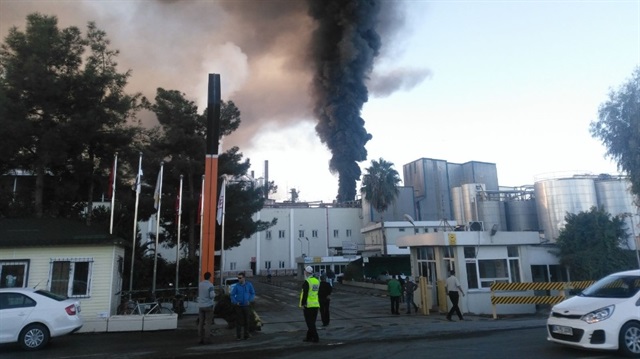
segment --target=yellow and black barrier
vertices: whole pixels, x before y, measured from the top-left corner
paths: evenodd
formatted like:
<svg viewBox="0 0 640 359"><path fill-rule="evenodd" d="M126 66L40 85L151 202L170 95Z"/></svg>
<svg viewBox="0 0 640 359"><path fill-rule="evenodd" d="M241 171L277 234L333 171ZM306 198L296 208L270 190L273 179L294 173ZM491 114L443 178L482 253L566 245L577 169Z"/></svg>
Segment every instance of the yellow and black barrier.
<svg viewBox="0 0 640 359"><path fill-rule="evenodd" d="M491 285L491 301L493 308L493 319L497 318L496 304L556 304L566 299L566 291L573 289L584 289L594 283L593 281L574 281L572 282L543 282L521 283L514 283L496 282ZM559 291L558 295L553 296L549 295L517 296L496 296L496 291L531 291L533 290L554 290Z"/></svg>

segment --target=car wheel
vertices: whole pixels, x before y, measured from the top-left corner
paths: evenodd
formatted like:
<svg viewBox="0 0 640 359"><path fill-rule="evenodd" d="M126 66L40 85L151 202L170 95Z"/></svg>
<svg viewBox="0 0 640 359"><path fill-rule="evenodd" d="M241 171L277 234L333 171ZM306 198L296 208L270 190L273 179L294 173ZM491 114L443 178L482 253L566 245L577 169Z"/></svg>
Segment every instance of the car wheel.
<svg viewBox="0 0 640 359"><path fill-rule="evenodd" d="M23 349L28 350L36 350L40 349L45 346L48 342L50 337L48 329L44 325L40 324L31 324L24 328L20 334L19 338L19 342Z"/></svg>
<svg viewBox="0 0 640 359"><path fill-rule="evenodd" d="M619 337L619 348L622 353L623 354L628 357L640 358L640 323L634 322L629 322L623 326L620 332Z"/></svg>

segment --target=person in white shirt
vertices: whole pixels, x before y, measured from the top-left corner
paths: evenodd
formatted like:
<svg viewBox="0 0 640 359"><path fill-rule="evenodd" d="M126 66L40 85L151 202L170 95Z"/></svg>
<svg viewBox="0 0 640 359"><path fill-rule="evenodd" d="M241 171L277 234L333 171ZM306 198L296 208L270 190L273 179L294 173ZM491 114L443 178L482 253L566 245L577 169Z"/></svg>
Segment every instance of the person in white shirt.
<svg viewBox="0 0 640 359"><path fill-rule="evenodd" d="M455 275L455 271L452 269L449 276L446 281L446 285L449 297L453 305L446 317L448 321L452 321L451 317L455 312L460 320L463 321L463 316L458 305L459 297L459 293L462 293L462 296L466 296L456 276Z"/></svg>

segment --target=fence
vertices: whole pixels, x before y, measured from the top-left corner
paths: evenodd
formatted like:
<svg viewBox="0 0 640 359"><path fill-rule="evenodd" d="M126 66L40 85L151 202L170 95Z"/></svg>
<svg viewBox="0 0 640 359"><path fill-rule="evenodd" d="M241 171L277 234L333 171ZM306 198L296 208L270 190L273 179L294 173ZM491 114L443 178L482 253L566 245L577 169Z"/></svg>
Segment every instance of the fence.
<svg viewBox="0 0 640 359"><path fill-rule="evenodd" d="M523 283L510 283L496 282L491 285L491 301L493 309L493 318L496 319L497 315L496 304L550 304L552 305L560 302L567 298L567 292L572 289L584 289L594 283L594 281L574 281L572 282L545 282ZM522 291L532 291L534 290L559 291L558 295L516 295L508 295L496 296L496 292L501 291L507 292Z"/></svg>

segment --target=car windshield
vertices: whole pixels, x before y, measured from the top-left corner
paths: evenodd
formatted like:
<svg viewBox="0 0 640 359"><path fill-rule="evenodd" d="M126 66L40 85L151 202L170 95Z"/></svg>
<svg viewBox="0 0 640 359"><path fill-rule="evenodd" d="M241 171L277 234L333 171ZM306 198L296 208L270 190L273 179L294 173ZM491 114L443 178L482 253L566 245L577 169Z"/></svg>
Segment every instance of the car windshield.
<svg viewBox="0 0 640 359"><path fill-rule="evenodd" d="M67 299L67 297L56 294L45 290L37 290L33 293L37 293L38 294L57 301L63 301Z"/></svg>
<svg viewBox="0 0 640 359"><path fill-rule="evenodd" d="M610 275L598 281L583 291L579 296L588 297L613 298L628 298L636 294L640 289L640 276L628 275Z"/></svg>

